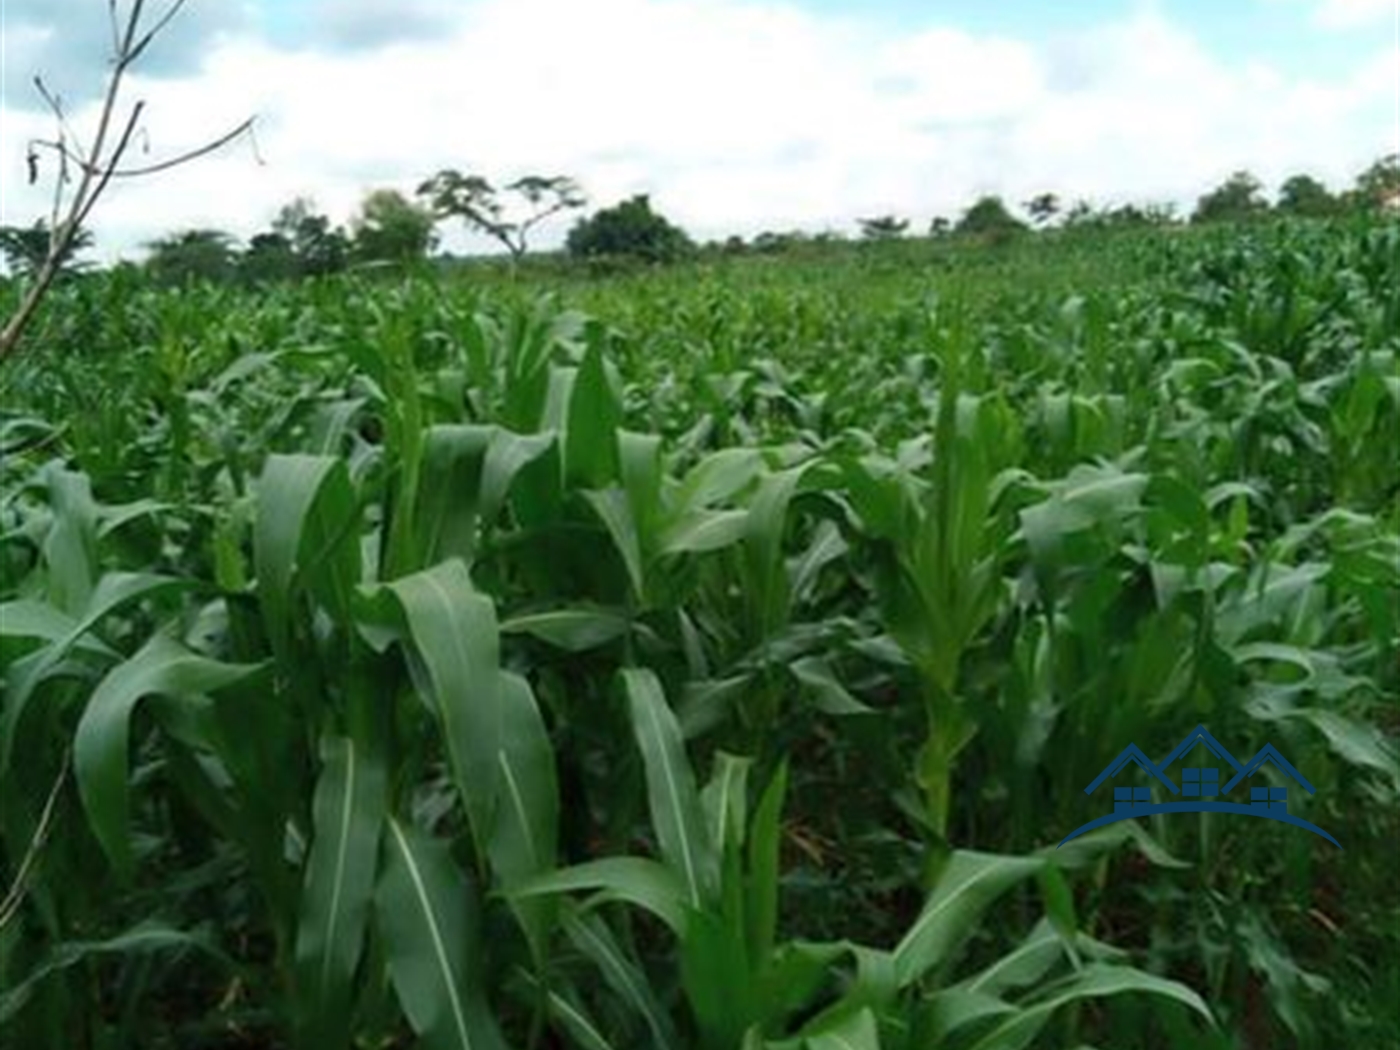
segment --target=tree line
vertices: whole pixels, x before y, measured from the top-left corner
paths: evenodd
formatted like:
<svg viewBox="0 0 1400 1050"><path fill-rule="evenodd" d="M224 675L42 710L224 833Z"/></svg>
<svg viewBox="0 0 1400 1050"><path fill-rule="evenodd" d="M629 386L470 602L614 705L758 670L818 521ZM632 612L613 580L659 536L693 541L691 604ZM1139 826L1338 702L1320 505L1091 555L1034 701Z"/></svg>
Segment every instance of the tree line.
<svg viewBox="0 0 1400 1050"><path fill-rule="evenodd" d="M586 206L584 190L569 176L528 175L498 186L482 176L446 168L417 186L413 199L392 188L368 192L348 226L336 225L307 197L298 197L281 208L266 229L251 236L243 248L229 232L205 228L181 230L147 243L144 269L159 283L198 281L265 283L325 276L354 268L423 264L439 244L438 225L453 220L503 246L512 272L529 251L529 236L548 219ZM1057 193L1043 192L1022 203L1019 215L998 195L986 195L971 203L956 220L936 216L926 230L930 239L957 238L996 243L1042 229L1092 230L1251 221L1271 216L1322 218L1400 207L1400 154L1377 159L1347 190L1335 193L1309 174L1286 178L1270 202L1259 179L1240 170L1200 197L1187 221L1170 206L1128 204L1102 209L1082 199L1065 208ZM648 263L668 263L703 250L684 230L653 209L649 195L639 194L576 221L564 240L565 255L583 261L635 260ZM0 226L0 248L13 275L36 272L50 246L49 229L42 220L28 227ZM847 239L836 232L766 231L748 240L735 236L702 247L721 254L778 253L806 243L818 245ZM909 236L910 221L892 214L859 219L860 239L884 242ZM83 267L78 257L94 240L85 228L73 237L61 262L69 270Z"/></svg>

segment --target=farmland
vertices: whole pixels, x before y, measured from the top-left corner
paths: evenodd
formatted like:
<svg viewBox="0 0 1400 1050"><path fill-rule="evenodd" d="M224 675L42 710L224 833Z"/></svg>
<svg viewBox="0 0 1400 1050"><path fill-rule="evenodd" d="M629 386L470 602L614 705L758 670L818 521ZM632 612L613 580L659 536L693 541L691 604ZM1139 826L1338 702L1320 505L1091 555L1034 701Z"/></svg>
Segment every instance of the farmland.
<svg viewBox="0 0 1400 1050"><path fill-rule="evenodd" d="M0 382L0 784L0 1027L12 1047L295 1047L884 1048L1397 1046L1400 965L1400 225L1362 219L1036 237L1011 245L864 244L586 277L563 268L337 276L250 290L202 283L175 292L122 269L61 283ZM1317 790L1289 792L1289 811L1330 831L1343 848L1283 823L1186 814L1121 821L1055 848L1106 804L1083 790L1130 741L1157 758L1200 723L1240 757L1273 743Z"/></svg>

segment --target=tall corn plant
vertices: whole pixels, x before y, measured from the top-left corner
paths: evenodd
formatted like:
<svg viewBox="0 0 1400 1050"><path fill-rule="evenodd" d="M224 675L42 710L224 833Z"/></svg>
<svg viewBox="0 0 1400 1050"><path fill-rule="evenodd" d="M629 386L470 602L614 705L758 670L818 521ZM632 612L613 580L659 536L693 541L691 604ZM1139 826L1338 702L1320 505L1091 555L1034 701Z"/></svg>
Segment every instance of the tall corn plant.
<svg viewBox="0 0 1400 1050"><path fill-rule="evenodd" d="M919 699L925 716L926 734L916 762L915 778L923 795L925 824L938 844L946 842L956 760L977 733L979 714L962 693L963 660L997 612L1005 592L1001 569L1008 552L1009 529L997 501L1016 476L1010 473L993 474L999 458L1014 458L1014 422L995 402L963 393L973 354L965 318L959 315L942 347L939 394L933 436L932 479L924 485L896 466L870 457L846 464L846 482L854 508L869 535L886 546L889 558L877 584L883 619L888 631L918 673Z"/></svg>

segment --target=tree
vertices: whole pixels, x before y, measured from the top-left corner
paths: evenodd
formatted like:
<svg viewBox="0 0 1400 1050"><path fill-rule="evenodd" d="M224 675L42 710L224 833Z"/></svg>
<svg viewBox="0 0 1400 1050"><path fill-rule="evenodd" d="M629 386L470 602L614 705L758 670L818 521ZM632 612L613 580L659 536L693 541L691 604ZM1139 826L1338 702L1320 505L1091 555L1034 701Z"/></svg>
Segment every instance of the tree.
<svg viewBox="0 0 1400 1050"><path fill-rule="evenodd" d="M1277 210L1295 216L1317 218L1334 214L1338 204L1337 200L1321 182L1306 174L1297 174L1287 179L1280 188Z"/></svg>
<svg viewBox="0 0 1400 1050"><path fill-rule="evenodd" d="M1227 180L1218 187L1199 198L1192 220L1197 223L1227 221L1242 221L1255 218L1267 212L1268 205L1262 194L1262 185L1257 178L1247 171L1242 170L1232 173Z"/></svg>
<svg viewBox="0 0 1400 1050"><path fill-rule="evenodd" d="M1042 227L1048 224L1060 211L1060 203L1056 193L1046 192L1037 195L1025 203L1024 207L1036 225Z"/></svg>
<svg viewBox="0 0 1400 1050"><path fill-rule="evenodd" d="M7 266L12 274L33 277L42 269L49 256L53 240L52 233L45 221L40 218L30 227L10 226L0 227L0 251L5 257ZM54 262L59 272L75 269L82 265L73 262L75 255L93 245L93 235L88 229L79 228L69 238Z"/></svg>
<svg viewBox="0 0 1400 1050"><path fill-rule="evenodd" d="M480 175L463 175L454 169L444 169L418 187L417 194L427 200L433 216L439 219L453 217L461 219L469 228L484 233L500 242L510 254L513 270L528 249L528 236L533 228L554 214L583 206L586 199L579 185L570 177L529 175L516 180L498 190L490 181ZM525 206L524 215L517 206L515 218L506 218L508 207L502 196L513 196Z"/></svg>
<svg viewBox="0 0 1400 1050"><path fill-rule="evenodd" d="M888 240L897 239L903 236L909 225L909 221L905 219L899 219L891 215L858 220L862 237L868 240Z"/></svg>
<svg viewBox="0 0 1400 1050"><path fill-rule="evenodd" d="M264 232L254 235L250 240L248 249L240 259L240 268L247 279L254 281L280 281L292 279L300 274L299 261L289 239L280 232Z"/></svg>
<svg viewBox="0 0 1400 1050"><path fill-rule="evenodd" d="M1093 205L1090 201L1080 198L1064 214L1063 225L1068 228L1080 228L1095 225L1098 219L1096 211Z"/></svg>
<svg viewBox="0 0 1400 1050"><path fill-rule="evenodd" d="M955 229L958 234L982 236L995 241L1003 240L1026 230L1026 225L1011 214L1000 197L995 195L985 195L964 212Z"/></svg>
<svg viewBox="0 0 1400 1050"><path fill-rule="evenodd" d="M226 232L210 229L192 229L172 234L148 243L149 254L145 264L151 276L162 284L183 285L205 281L216 282L228 280L235 272L234 239Z"/></svg>
<svg viewBox="0 0 1400 1050"><path fill-rule="evenodd" d="M1355 191L1362 207L1368 210L1381 208L1400 197L1400 154L1391 154L1379 159L1357 177Z"/></svg>
<svg viewBox="0 0 1400 1050"><path fill-rule="evenodd" d="M296 271L299 276L315 277L339 272L345 268L350 253L351 243L342 228L332 226L328 217L315 211L314 201L306 197L297 197L281 209L272 224L272 232L286 239L296 260Z"/></svg>
<svg viewBox="0 0 1400 1050"><path fill-rule="evenodd" d="M209 154L251 131L253 118L195 149L158 162L127 168L121 163L141 124L145 101L135 103L118 133L113 119L125 74L178 13L186 0L172 0L148 27L143 20L144 3L132 3L123 20L114 1L108 4L113 53L97 125L89 146L82 143L70 127L60 99L36 75L34 83L53 114L58 135L52 140L31 139L26 157L30 185L39 179L41 149L58 158L58 174L55 180L49 246L17 308L0 329L0 362L13 353L61 268L74 251L74 244L95 204L114 178L138 177L164 171ZM71 184L72 191L65 204L65 194Z"/></svg>
<svg viewBox="0 0 1400 1050"><path fill-rule="evenodd" d="M362 203L360 214L353 222L355 253L364 260L409 263L422 260L435 243L434 218L431 212L410 202L404 195L393 189L380 189L370 193Z"/></svg>
<svg viewBox="0 0 1400 1050"><path fill-rule="evenodd" d="M593 216L579 221L568 234L565 246L571 255L581 258L631 257L650 262L670 262L688 254L693 250L693 244L686 233L652 210L648 195L642 194L597 212Z"/></svg>
<svg viewBox="0 0 1400 1050"><path fill-rule="evenodd" d="M929 229L929 237L937 239L942 238L948 235L952 230L952 223L947 217L939 216L932 219Z"/></svg>

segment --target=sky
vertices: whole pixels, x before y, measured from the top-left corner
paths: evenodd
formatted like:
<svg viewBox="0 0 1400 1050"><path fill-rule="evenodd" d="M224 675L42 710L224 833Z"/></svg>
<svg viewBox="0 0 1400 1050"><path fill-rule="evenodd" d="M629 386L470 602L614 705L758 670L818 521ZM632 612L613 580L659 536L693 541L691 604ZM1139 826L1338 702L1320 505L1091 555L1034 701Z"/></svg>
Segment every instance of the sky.
<svg viewBox="0 0 1400 1050"><path fill-rule="evenodd" d="M1102 205L1175 203L1182 210L1237 169L1249 169L1271 189L1292 173L1308 172L1338 190L1381 155L1400 151L1400 0L611 0L189 0L128 76L122 99L147 103L131 163L149 163L186 150L255 115L255 139L158 176L115 182L90 217L98 261L141 257L144 243L175 230L214 226L244 239L267 227L283 203L305 194L336 222L347 223L371 188L413 189L445 166L503 182L527 173L573 175L595 209L647 192L655 208L702 240L794 228L854 232L860 218L894 213L922 230L935 215L955 218L979 195L994 193L1015 204L1043 191ZM82 137L94 129L112 41L106 0L0 0L0 224L27 224L49 213L55 168L46 160L34 187L25 179L27 142L55 137L55 119L31 84L36 73L61 97L70 126ZM481 251L490 244L449 222L440 227L448 251ZM543 226L534 241L543 248L560 243L571 219ZM147 0L152 17L169 1Z"/></svg>

